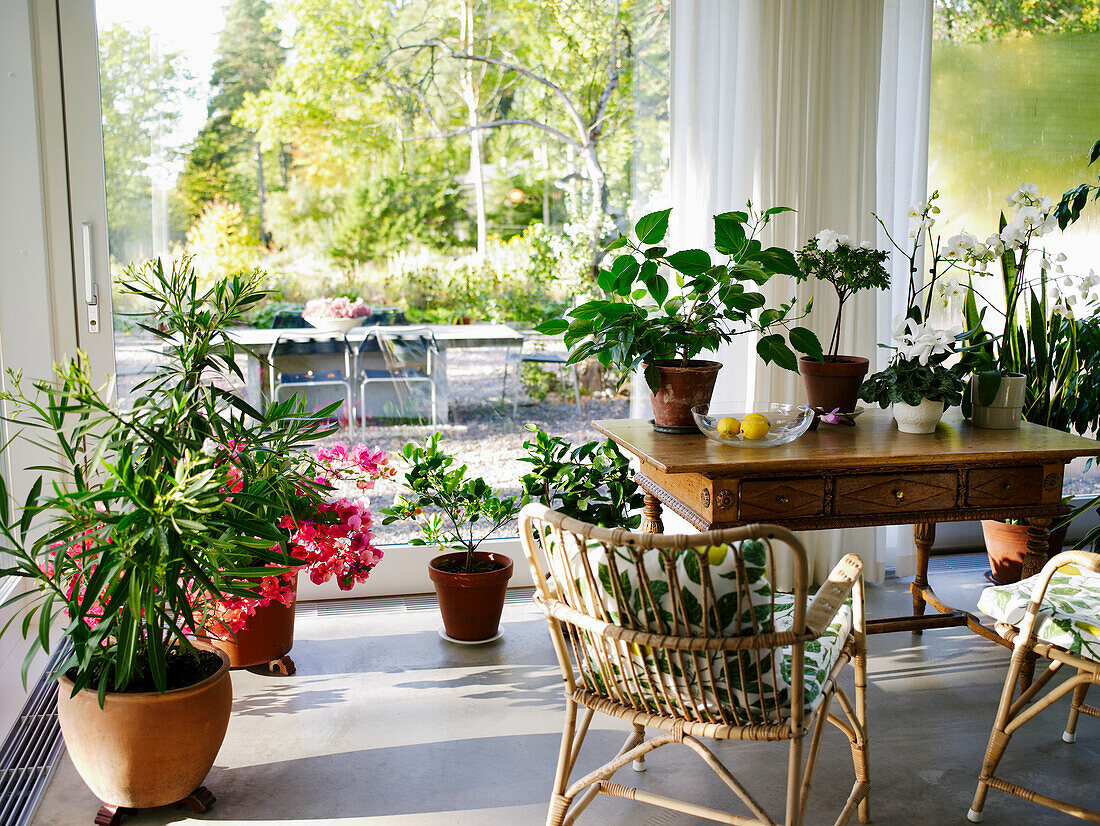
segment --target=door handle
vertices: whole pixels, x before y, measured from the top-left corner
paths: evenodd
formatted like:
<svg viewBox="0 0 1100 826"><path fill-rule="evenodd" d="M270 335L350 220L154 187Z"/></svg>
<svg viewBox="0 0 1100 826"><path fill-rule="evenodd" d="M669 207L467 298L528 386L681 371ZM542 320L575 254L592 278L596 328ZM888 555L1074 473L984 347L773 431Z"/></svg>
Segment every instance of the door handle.
<svg viewBox="0 0 1100 826"><path fill-rule="evenodd" d="M82 236L85 302L87 310L88 333L98 333L100 328L99 315L98 289L95 278L92 254L92 223L86 221L81 224Z"/></svg>

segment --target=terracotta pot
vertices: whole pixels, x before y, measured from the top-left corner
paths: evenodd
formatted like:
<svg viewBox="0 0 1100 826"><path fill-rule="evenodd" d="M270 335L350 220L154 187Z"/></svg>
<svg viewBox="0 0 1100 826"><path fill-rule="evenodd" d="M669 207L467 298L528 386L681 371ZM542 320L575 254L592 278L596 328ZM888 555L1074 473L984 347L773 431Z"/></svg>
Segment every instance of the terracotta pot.
<svg viewBox="0 0 1100 826"><path fill-rule="evenodd" d="M58 716L66 747L75 767L93 793L105 803L134 808L149 808L178 802L200 786L215 761L226 732L232 704L232 690L228 660L222 652L217 652L223 663L216 673L195 685L159 693L108 693L101 710L95 690L84 690L71 698L73 682L63 675L58 680Z"/></svg>
<svg viewBox="0 0 1100 826"><path fill-rule="evenodd" d="M983 533L993 578L1002 584L1018 582L1022 576L1023 561L1027 551L1028 525L1012 525L996 520L982 520ZM1068 526L1050 531L1048 557L1060 552L1065 544Z"/></svg>
<svg viewBox="0 0 1100 826"><path fill-rule="evenodd" d="M211 645L226 654L232 668L247 667L269 663L282 657L290 651L293 645L297 581L295 576L294 585L294 597L288 606L274 600L266 606L258 607L255 613L248 618L246 627L235 634L235 639L211 639Z"/></svg>
<svg viewBox="0 0 1100 826"><path fill-rule="evenodd" d="M1009 373L1002 376L996 397L990 405L980 405L977 399L977 381L972 384L972 402L971 421L975 426L988 429L1016 429L1020 426L1025 399L1027 380L1023 374Z"/></svg>
<svg viewBox="0 0 1100 826"><path fill-rule="evenodd" d="M504 568L483 573L453 573L439 569L437 565L445 561L454 560L463 561L467 555L463 552L440 555L429 562L429 575L434 584L446 633L452 639L470 642L488 641L497 635L508 582L513 572L513 561L502 553L475 552L476 561L495 561L503 564Z"/></svg>
<svg viewBox="0 0 1100 826"><path fill-rule="evenodd" d="M819 362L804 356L799 358L798 367L806 388L810 406L828 413L837 409L842 413L854 412L857 406L859 389L869 369L869 362L867 358L839 355L832 361Z"/></svg>
<svg viewBox="0 0 1100 826"><path fill-rule="evenodd" d="M897 402L892 405L892 412L898 428L899 432L913 434L933 434L944 412L944 405L942 400L935 400L923 399L920 405L910 405L903 402Z"/></svg>
<svg viewBox="0 0 1100 826"><path fill-rule="evenodd" d="M660 386L658 392L652 396L652 406L655 424L667 427L696 427L692 407L710 402L717 376L722 366L719 362L704 360L690 360L685 364L677 360L655 361L654 365L660 374Z"/></svg>

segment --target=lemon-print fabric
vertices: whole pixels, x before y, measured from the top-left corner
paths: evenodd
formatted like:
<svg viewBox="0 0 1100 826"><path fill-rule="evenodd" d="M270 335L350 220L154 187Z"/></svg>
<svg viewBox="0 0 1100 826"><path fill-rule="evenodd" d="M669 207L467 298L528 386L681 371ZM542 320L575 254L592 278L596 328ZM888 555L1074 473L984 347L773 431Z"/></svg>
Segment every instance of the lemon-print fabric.
<svg viewBox="0 0 1100 826"><path fill-rule="evenodd" d="M1100 661L1100 575L1073 565L1065 565L1054 573L1041 603L1036 632L1038 638L1082 657ZM1039 574L1016 583L986 588L978 601L978 609L992 618L1015 625L1023 621Z"/></svg>
<svg viewBox="0 0 1100 826"><path fill-rule="evenodd" d="M738 571L736 550L724 545L707 548L707 562L715 593L715 611L704 628L701 567L695 551L645 551L642 558L648 585L648 596L642 592L630 553L616 548L615 578L604 548L598 541L588 544L587 561L598 583L597 594L589 593L580 552L571 555L572 576L585 611L593 613L599 603L613 622L629 627L685 635L738 636L790 630L793 624L794 596L773 592L767 577L766 547L762 542L746 541L741 546L745 586L738 601ZM776 722L772 708L789 706L792 648L778 649L775 663L770 650L723 654L716 652L691 658L660 658L662 682L683 694L692 686L704 686L701 704L753 722ZM852 627L851 605L846 604L820 639L805 644L805 709L812 712L822 701L822 688L840 656ZM616 667L612 679L639 707L658 712L642 698L652 690L638 647L623 646L623 653L636 665L634 676L623 676ZM665 570L664 557L672 561L688 625L675 628L670 583L674 581ZM581 661L584 679L603 693L607 688L596 663ZM697 672L715 676L715 691L709 691L708 680L699 680ZM627 609L628 617L620 616L619 599ZM664 627L656 619L653 605L660 614Z"/></svg>

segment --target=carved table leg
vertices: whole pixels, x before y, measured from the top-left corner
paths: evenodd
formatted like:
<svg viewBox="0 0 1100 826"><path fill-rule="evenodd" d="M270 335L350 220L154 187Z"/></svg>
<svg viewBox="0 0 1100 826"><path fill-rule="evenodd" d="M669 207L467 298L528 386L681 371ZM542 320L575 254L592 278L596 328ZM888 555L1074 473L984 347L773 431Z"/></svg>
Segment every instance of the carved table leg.
<svg viewBox="0 0 1100 826"><path fill-rule="evenodd" d="M923 590L928 586L928 579L927 575L931 549L934 543L936 526L934 522L918 523L914 525L914 540L917 552L917 573L911 588L913 600L913 616L918 617L924 614L926 607ZM922 635L922 629L913 629L913 634Z"/></svg>
<svg viewBox="0 0 1100 826"><path fill-rule="evenodd" d="M663 523L661 518L662 512L662 506L659 500L647 491L644 494L644 509L641 524L641 531L648 533L663 533L664 529Z"/></svg>

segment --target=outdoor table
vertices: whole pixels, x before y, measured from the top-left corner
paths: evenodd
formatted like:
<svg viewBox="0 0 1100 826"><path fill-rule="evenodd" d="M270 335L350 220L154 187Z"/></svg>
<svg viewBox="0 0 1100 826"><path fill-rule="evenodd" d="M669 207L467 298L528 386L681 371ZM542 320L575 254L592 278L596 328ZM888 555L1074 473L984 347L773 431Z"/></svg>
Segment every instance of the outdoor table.
<svg viewBox="0 0 1100 826"><path fill-rule="evenodd" d="M641 461L637 480L646 494L642 530L662 532L662 505L670 508L701 531L759 522L774 523L796 530L914 524L918 572L912 586L913 616L868 620L868 633L960 626L1002 644L1008 644L973 614L946 606L928 583L928 564L938 522L1017 518L1028 519L1029 535L1023 577L1037 573L1045 561L1051 520L1069 512L1061 497L1065 466L1076 457L1100 455L1100 442L1025 422L1016 430L975 429L957 410L949 411L932 435L899 433L889 412L876 409L861 416L854 427L822 425L790 443L772 448L746 449L718 444L702 435L657 434L645 420L606 420L593 422L594 427ZM925 617L926 605L939 612Z"/></svg>
<svg viewBox="0 0 1100 826"><path fill-rule="evenodd" d="M437 387L437 403L439 420L446 423L449 419L449 383L447 377L448 349L488 347L506 348L519 347L523 341L522 334L501 323L475 323L469 325L445 324L386 325L384 329L390 335L427 328L433 332L439 351L433 365L438 372ZM345 340L352 349L357 348L375 325L367 323L344 334L338 331L326 331L313 328L285 328L279 329L237 328L229 331L230 339L248 349L250 354L246 395L252 403L258 402L265 386L262 373L267 353L276 341L314 341Z"/></svg>

